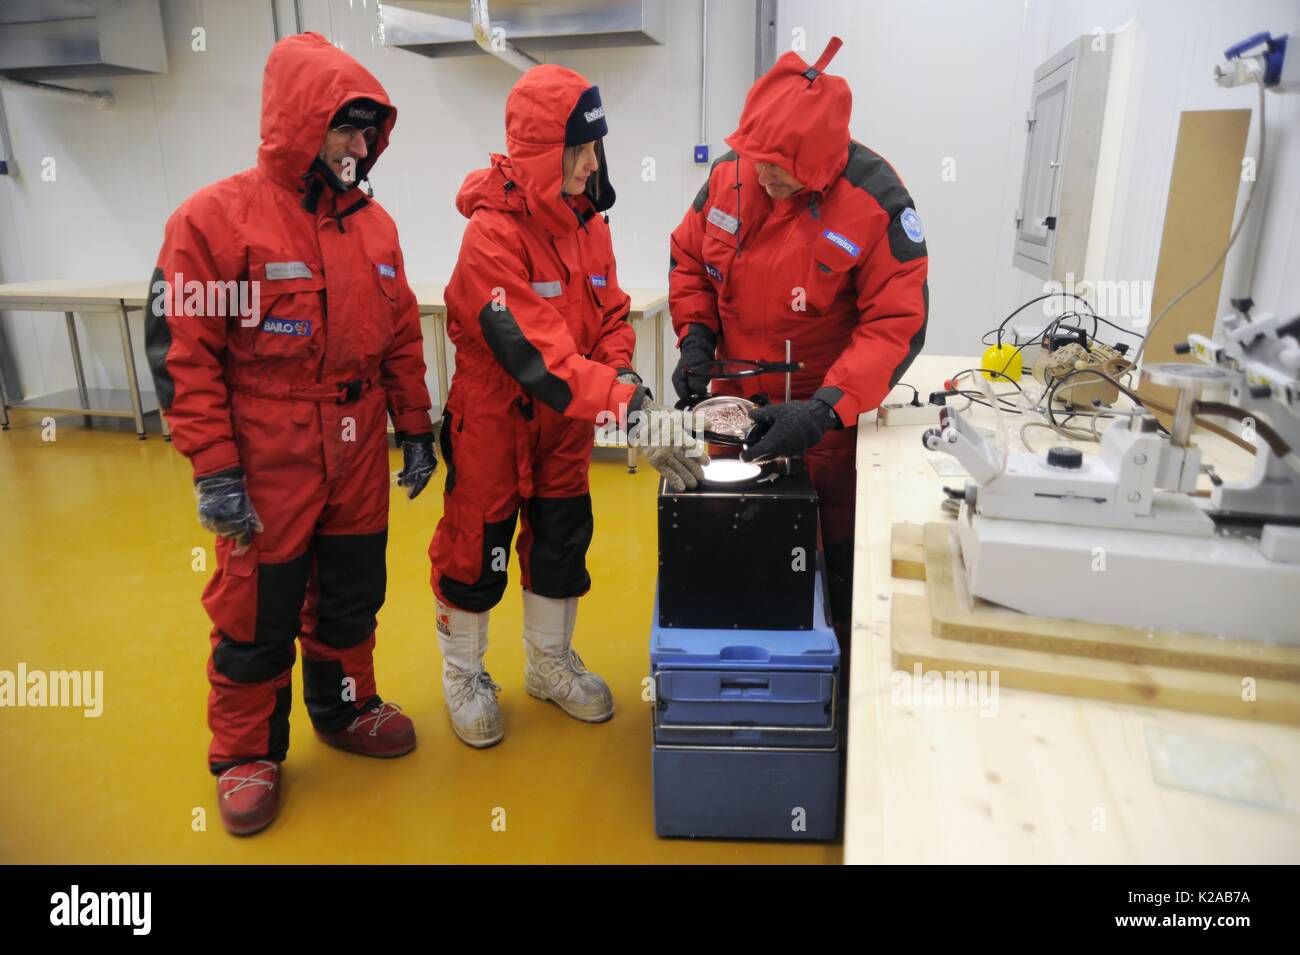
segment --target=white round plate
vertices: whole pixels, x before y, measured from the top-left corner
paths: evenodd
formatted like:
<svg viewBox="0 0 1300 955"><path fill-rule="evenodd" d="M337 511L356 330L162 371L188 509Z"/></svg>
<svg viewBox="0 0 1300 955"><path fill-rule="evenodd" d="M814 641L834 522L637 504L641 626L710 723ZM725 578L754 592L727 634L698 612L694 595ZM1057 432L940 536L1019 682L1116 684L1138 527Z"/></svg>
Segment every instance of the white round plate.
<svg viewBox="0 0 1300 955"><path fill-rule="evenodd" d="M704 478L708 483L723 484L739 483L758 478L762 472L759 465L735 459L720 459L711 460L709 464L703 466Z"/></svg>

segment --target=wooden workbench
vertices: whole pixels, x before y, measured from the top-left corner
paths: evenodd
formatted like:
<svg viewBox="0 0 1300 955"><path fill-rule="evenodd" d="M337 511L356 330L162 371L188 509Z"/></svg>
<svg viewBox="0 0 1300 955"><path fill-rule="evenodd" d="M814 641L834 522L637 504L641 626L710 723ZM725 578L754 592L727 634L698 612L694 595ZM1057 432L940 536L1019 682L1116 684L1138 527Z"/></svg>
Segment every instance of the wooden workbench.
<svg viewBox="0 0 1300 955"><path fill-rule="evenodd" d="M890 610L893 593L924 594L922 582L891 579L890 536L894 522L948 521L941 511L942 485L962 486L966 477L939 477L929 459L953 460L922 448L923 426L877 428L872 414L861 422L857 449L858 487L844 861L851 863L1300 863L1300 729L1001 688L995 715L981 715L979 708L895 704L891 698ZM1242 760L1257 759L1262 780L1273 782L1272 808L1232 801L1156 782L1153 758L1175 736L1189 747L1240 747ZM976 359L923 356L903 379L926 395L953 372L977 365ZM1196 433L1223 476L1235 477L1249 466L1246 453ZM1029 432L1036 449L1063 442L1041 430ZM992 412L976 406L968 416L981 426L992 426Z"/></svg>

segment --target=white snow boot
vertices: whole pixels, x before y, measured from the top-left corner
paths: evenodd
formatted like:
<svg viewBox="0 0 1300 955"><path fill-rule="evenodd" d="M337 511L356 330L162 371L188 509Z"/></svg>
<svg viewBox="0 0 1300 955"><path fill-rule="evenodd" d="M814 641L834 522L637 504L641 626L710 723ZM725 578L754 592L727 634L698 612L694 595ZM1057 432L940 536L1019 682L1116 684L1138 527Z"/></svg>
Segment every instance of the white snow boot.
<svg viewBox="0 0 1300 955"><path fill-rule="evenodd" d="M554 702L569 715L586 722L604 722L612 717L614 709L611 691L602 678L586 669L578 655L571 647L579 598L546 598L524 590L523 603L525 662L525 689L531 697Z"/></svg>
<svg viewBox="0 0 1300 955"><path fill-rule="evenodd" d="M452 607L439 600L437 604L437 631L443 658L443 683L445 699L453 730L461 740L472 747L482 748L497 744L504 736L503 719L497 700L500 688L483 668L484 655L487 647L488 613L472 613Z"/></svg>

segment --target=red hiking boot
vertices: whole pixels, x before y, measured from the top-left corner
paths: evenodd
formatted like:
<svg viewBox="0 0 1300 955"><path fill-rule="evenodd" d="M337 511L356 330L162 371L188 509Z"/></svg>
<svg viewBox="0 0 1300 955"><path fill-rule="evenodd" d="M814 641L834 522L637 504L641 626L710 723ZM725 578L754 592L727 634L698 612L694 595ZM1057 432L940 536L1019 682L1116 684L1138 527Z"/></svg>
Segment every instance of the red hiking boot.
<svg viewBox="0 0 1300 955"><path fill-rule="evenodd" d="M325 743L348 752L379 758L392 758L406 754L416 747L416 737L413 722L403 714L397 704L384 702L359 716L346 729L327 734L317 730L316 735Z"/></svg>
<svg viewBox="0 0 1300 955"><path fill-rule="evenodd" d="M280 791L280 764L269 760L259 760L232 767L219 774L217 781L218 802L222 821L228 831L236 835L249 835L266 827L274 818L278 810Z"/></svg>

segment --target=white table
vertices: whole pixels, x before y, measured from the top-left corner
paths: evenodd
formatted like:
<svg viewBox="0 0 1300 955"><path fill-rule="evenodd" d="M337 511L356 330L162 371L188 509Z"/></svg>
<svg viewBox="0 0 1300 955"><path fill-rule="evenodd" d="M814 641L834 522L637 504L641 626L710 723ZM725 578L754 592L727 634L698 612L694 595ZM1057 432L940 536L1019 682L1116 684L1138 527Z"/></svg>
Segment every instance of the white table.
<svg viewBox="0 0 1300 955"><path fill-rule="evenodd" d="M146 436L144 415L159 409L156 395L151 391L142 391L138 380L127 314L129 307L145 307L142 292L147 283L111 282L91 283L75 280L43 280L0 285L0 310L21 310L64 314L77 384L77 389L37 396L11 404L4 398L4 384L0 382L0 426L8 430L10 408L53 413L83 413L89 421L90 416L128 417L134 420L136 433L142 441ZM76 313L84 316L115 315L119 331L128 385L128 389L91 389L87 388L75 319ZM167 435L167 425L163 419L163 434ZM127 304L138 298L139 304Z"/></svg>
<svg viewBox="0 0 1300 955"><path fill-rule="evenodd" d="M148 282L124 281L90 282L66 278L0 285L0 309L64 313L78 387L74 390L39 396L11 404L5 402L0 381L0 422L7 431L9 408L56 413L80 412L84 414L134 418L138 437L145 439L144 414L158 410L157 396L151 391L141 391L137 376L127 315L130 310L145 310L148 300ZM128 389L87 389L74 314L117 316L127 374ZM434 324L433 348L438 380L438 412L445 408L449 384L449 347L446 326L445 284L438 283L412 283L421 317L432 317ZM664 380L663 321L668 312L667 290L634 288L626 290L632 301L628 320L634 325L647 318L653 319L655 379L658 388ZM628 470L636 471L635 448L628 448ZM165 416L160 415L164 437L170 437ZM606 446L626 447L623 441Z"/></svg>

